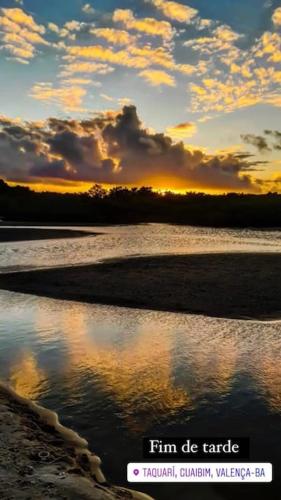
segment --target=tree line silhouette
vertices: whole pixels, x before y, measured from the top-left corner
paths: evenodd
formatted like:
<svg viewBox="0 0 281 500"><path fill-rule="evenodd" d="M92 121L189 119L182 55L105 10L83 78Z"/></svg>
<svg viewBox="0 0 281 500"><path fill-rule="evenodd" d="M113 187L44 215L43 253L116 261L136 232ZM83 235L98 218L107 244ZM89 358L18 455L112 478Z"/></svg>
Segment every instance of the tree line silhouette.
<svg viewBox="0 0 281 500"><path fill-rule="evenodd" d="M229 193L222 195L211 195L203 193L191 192L184 194L178 194L168 191L162 194L154 191L149 187L115 187L107 191L101 186L96 184L86 193L74 193L34 192L30 188L19 186L12 187L0 179L0 219L5 221L80 224L121 224L150 222L169 223L219 227L245 227L268 228L281 227L281 195L277 193L270 193L262 195Z"/></svg>

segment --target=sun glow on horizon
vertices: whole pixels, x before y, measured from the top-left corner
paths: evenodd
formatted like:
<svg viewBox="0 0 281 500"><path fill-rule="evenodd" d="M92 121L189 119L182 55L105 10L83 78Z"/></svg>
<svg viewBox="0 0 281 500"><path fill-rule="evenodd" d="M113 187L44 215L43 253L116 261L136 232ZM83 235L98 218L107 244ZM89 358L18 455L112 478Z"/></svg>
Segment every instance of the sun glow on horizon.
<svg viewBox="0 0 281 500"><path fill-rule="evenodd" d="M166 183L165 179L161 178L158 185L153 182L148 182L137 185L125 185L115 184L117 185L99 184L99 185L108 192L112 189L119 187L126 189L129 189L145 187L150 187L154 193L158 193L163 196L167 193L171 193L180 195L184 195L187 193L197 192L212 195L220 195L225 194L230 191L225 189L216 189L197 187L180 186L176 183L173 185ZM88 192L95 184L94 182L88 183L70 183L56 184L45 182L47 183L33 183L11 182L10 181L6 183L12 187L20 186L28 188L32 191L40 193L45 192L50 192L62 194L80 194ZM233 189L231 192L236 192ZM242 191L236 190L240 193Z"/></svg>

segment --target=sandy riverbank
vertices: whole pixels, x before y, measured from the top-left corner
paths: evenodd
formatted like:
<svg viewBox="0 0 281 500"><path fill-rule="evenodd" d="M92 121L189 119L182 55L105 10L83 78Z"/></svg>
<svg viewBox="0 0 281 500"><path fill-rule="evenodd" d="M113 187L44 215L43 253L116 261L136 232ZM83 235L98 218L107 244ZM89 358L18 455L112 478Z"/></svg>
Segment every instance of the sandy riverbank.
<svg viewBox="0 0 281 500"><path fill-rule="evenodd" d="M59 424L56 414L35 404L30 401L20 397L10 389L0 384L0 495L2 499L24 500L33 499L47 500L51 499L66 500L153 500L146 495L122 488L107 485L100 467L100 459L89 451L87 442L77 434Z"/></svg>
<svg viewBox="0 0 281 500"><path fill-rule="evenodd" d="M51 239L74 238L92 236L96 234L87 231L56 228L57 229L43 228L26 228L18 227L8 228L0 225L0 243L4 242L23 241L40 240Z"/></svg>
<svg viewBox="0 0 281 500"><path fill-rule="evenodd" d="M7 274L0 275L0 288L8 290L62 299L158 310L199 314L220 317L251 319L281 319L281 254L272 254L230 253L228 254L208 254L144 257L110 261L101 264Z"/></svg>

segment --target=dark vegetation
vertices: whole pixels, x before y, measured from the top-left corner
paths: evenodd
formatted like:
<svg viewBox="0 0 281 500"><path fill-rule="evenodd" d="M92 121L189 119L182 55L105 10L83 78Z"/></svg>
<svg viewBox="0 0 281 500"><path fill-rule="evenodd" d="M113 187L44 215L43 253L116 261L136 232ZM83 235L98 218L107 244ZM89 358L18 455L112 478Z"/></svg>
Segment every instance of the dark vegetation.
<svg viewBox="0 0 281 500"><path fill-rule="evenodd" d="M87 193L67 194L61 194L49 192L35 192L28 188L19 186L11 187L0 179L0 218L9 221L21 222L28 221L44 223L53 222L86 224L90 223L101 224L155 222L184 224L219 227L243 227L272 228L281 226L281 195L274 193L269 193L264 195L242 194L231 193L217 196L200 193L187 193L183 195L167 192L163 195L153 191L150 187L130 188L116 187L107 192L100 185L95 185Z"/></svg>

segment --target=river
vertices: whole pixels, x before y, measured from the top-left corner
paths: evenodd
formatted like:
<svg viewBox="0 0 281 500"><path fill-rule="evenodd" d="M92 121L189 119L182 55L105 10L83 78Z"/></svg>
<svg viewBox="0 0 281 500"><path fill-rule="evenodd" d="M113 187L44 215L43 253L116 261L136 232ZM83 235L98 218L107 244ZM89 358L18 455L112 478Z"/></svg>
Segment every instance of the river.
<svg viewBox="0 0 281 500"><path fill-rule="evenodd" d="M192 315L159 312L79 303L25 295L0 290L0 377L11 384L20 394L33 399L58 412L62 422L88 439L90 446L103 460L105 472L114 483L126 484L126 464L142 460L142 437L151 435L166 436L248 436L251 440L251 460L280 462L281 432L281 330L279 321L264 322L221 319ZM6 243L0 243L0 272L47 267L81 264L130 255L137 255L242 251L281 252L281 231L230 230L156 224L134 226L93 227L87 228L99 234L94 237ZM160 500L210 500L246 498L237 487L179 485L175 486L135 485L138 489L146 491ZM260 486L254 498L276 498L274 487L267 487L266 494Z"/></svg>

